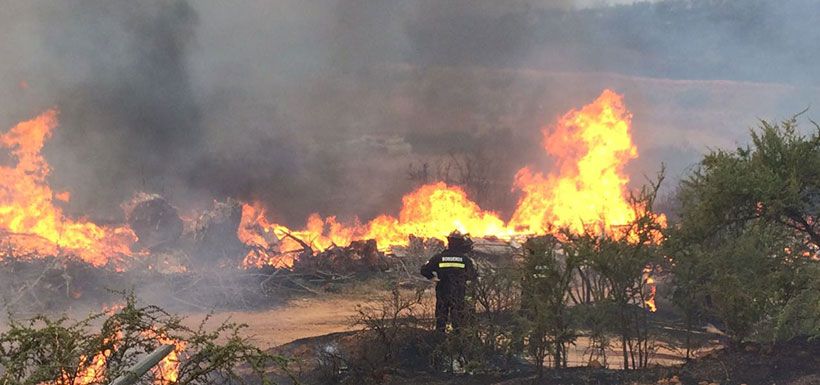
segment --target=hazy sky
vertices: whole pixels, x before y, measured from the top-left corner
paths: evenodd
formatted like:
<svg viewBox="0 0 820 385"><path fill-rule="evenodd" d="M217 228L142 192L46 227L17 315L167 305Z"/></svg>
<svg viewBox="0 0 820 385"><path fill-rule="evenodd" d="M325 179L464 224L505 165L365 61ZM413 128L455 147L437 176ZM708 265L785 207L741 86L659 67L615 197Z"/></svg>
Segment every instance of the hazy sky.
<svg viewBox="0 0 820 385"><path fill-rule="evenodd" d="M635 139L642 157L628 169L636 181L666 162L673 177L679 177L711 146L732 147L742 142L759 118L777 120L820 103L820 39L817 0L673 1L662 7L642 5L592 12L567 12L569 8L603 4L599 1L493 0L251 0L238 3L215 0L147 0L142 2L9 0L0 13L0 122L5 128L54 106L60 110L60 125L46 148L56 189L72 191L71 212L117 220L120 204L138 190L160 193L182 208L197 208L228 196L265 202L282 221L298 225L309 212L365 218L398 208L401 196L414 186L406 179L409 164L434 163L452 154L480 155L494 161L488 173L502 198L481 202L503 211L514 197L509 193L514 171L530 163L546 170L550 164L540 146L541 129L548 128L560 114L591 101L606 87L623 94L635 118Z"/></svg>

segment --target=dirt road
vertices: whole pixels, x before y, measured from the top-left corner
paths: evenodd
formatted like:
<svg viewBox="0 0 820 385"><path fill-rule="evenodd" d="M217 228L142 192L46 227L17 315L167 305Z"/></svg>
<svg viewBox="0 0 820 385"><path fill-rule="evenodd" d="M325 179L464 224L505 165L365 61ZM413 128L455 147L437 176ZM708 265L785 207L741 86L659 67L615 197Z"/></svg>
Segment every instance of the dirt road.
<svg viewBox="0 0 820 385"><path fill-rule="evenodd" d="M214 315L208 325L214 325L227 319L248 325L245 334L251 337L258 346L264 349L287 343L301 338L318 336L352 329L350 318L356 314L356 305L368 303L368 298L354 298L338 296L323 296L319 297L295 299L280 307L273 309L254 311L228 312L220 312ZM206 315L205 313L186 314L186 321L192 326L197 326Z"/></svg>

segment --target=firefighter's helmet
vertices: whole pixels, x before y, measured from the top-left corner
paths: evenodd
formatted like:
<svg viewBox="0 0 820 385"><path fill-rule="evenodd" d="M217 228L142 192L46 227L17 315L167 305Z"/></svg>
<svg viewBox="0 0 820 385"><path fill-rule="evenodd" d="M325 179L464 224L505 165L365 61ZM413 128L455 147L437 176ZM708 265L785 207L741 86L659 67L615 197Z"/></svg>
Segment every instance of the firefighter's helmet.
<svg viewBox="0 0 820 385"><path fill-rule="evenodd" d="M463 234L458 231L454 231L447 237L448 243L448 248L452 250L472 251L473 242L469 235L470 234Z"/></svg>

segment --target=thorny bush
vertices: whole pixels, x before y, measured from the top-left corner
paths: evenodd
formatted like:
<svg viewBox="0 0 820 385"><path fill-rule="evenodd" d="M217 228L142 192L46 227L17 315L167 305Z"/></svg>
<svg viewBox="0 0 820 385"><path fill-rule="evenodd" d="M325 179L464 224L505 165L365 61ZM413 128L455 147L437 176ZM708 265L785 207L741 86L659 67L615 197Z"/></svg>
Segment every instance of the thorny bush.
<svg viewBox="0 0 820 385"><path fill-rule="evenodd" d="M330 364L323 376L327 382L338 383L381 383L384 375L400 367L423 367L427 364L426 359L432 350L432 343L428 338L431 325L424 301L424 289L417 289L411 294L394 287L388 294L375 303L357 306L356 313L351 320L351 325L363 329L361 347L355 351L343 353L333 359L324 361ZM339 360L345 361L342 366L349 366L349 373L338 372Z"/></svg>
<svg viewBox="0 0 820 385"><path fill-rule="evenodd" d="M267 369L274 367L287 370L288 360L283 357L269 354L252 345L241 333L245 325L225 321L213 330L206 330L207 316L196 329L183 325L181 318L168 313L156 306L140 306L132 294L124 295L124 304L117 311L95 314L77 322L66 318L51 318L42 315L23 321L11 319L7 331L0 335L0 385L32 385L36 384L79 385L107 384L125 372L140 359L163 344L173 343L176 347L169 364L177 370L163 371L156 367L142 378L140 383L171 383L181 385L218 384L242 384L251 379L256 383L271 384L265 375Z"/></svg>

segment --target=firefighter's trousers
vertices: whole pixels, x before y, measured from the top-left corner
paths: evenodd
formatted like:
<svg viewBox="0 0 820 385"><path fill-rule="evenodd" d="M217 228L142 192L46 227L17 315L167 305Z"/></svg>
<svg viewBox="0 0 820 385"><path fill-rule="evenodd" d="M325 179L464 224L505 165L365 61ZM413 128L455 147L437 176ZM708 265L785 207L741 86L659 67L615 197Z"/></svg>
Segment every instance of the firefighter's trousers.
<svg viewBox="0 0 820 385"><path fill-rule="evenodd" d="M435 310L436 326L436 331L445 332L448 319L452 325L453 330L457 332L464 324L466 315L465 296L465 287L443 285L436 286L436 306Z"/></svg>

